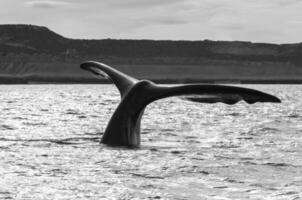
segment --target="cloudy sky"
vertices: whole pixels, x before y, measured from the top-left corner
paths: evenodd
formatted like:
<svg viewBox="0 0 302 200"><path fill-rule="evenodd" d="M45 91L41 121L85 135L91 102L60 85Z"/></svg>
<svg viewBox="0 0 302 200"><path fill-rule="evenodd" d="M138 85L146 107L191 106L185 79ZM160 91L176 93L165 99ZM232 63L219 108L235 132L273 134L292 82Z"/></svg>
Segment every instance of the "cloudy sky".
<svg viewBox="0 0 302 200"><path fill-rule="evenodd" d="M9 24L13 23L26 24L32 24L46 26L52 30L66 37L75 38L92 38L96 39L111 38L152 39L195 40L202 40L206 39L215 40L238 40L258 42L283 43L289 43L302 42L302 0L0 0L0 24Z"/></svg>

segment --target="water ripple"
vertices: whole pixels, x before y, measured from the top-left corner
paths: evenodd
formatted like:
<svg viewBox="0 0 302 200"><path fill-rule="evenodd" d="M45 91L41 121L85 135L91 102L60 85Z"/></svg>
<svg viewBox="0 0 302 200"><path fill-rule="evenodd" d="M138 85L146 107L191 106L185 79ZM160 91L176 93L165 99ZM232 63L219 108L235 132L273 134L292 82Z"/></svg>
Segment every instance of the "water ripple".
<svg viewBox="0 0 302 200"><path fill-rule="evenodd" d="M250 86L279 96L283 100L282 104L260 104L249 105L242 102L232 106L221 104L205 104L183 101L178 98L169 98L152 103L146 109L142 122L142 145L140 149L113 148L100 144L100 139L111 116L119 101L120 97L116 89L110 85L2 85L0 89L1 106L0 125L1 134L0 141L1 157L0 174L0 199L226 199L300 199L302 184L302 136L301 131L302 101L302 85L254 85Z"/></svg>

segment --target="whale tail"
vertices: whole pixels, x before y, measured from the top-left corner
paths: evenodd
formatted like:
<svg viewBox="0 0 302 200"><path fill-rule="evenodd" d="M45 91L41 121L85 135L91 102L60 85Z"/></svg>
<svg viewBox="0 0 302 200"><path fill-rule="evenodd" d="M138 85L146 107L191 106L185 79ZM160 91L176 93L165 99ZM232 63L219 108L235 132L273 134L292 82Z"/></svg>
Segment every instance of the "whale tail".
<svg viewBox="0 0 302 200"><path fill-rule="evenodd" d="M195 102L204 103L217 103L219 102L231 105L243 100L244 101L249 104L253 104L257 102L263 102L280 103L281 101L280 99L274 96L257 90L246 88L239 87L235 86L215 85L203 84L184 84L186 85L170 86L156 86L151 89L152 93L153 93L152 97L151 102L160 99L175 96L184 96L182 99Z"/></svg>
<svg viewBox="0 0 302 200"><path fill-rule="evenodd" d="M234 104L242 100L243 100L250 104L258 102L272 102L277 103L282 102L277 97L257 90L232 86L197 84L187 84L175 86L165 86L159 85L147 80L138 80L115 69L114 69L107 65L92 61L82 63L81 68L89 71L99 76L105 77L113 82L117 87L120 92L122 99L110 120L102 138L101 142L109 145L118 146L138 147L140 144L140 123L145 107L150 103L159 99L175 96L189 96L186 100L203 103L215 103L220 102L228 104Z"/></svg>
<svg viewBox="0 0 302 200"><path fill-rule="evenodd" d="M96 75L106 79L110 80L115 84L119 91L122 98L126 94L129 89L133 87L138 80L113 68L105 64L98 62L92 61L88 61L81 64L80 67L85 70L89 71Z"/></svg>

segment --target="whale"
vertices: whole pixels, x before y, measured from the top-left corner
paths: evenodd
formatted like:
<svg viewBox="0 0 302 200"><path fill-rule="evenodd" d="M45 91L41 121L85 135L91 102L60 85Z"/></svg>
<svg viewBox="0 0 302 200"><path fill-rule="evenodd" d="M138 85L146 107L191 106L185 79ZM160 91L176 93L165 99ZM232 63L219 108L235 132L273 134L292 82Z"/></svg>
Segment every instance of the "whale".
<svg viewBox="0 0 302 200"><path fill-rule="evenodd" d="M140 129L142 116L147 105L157 100L169 97L178 96L183 97L187 100L200 103L217 103L234 104L242 100L250 104L258 102L263 102L280 103L281 101L278 97L253 89L233 86L210 84L183 84L170 86L157 84L149 80L139 80L112 67L103 63L94 61L86 61L81 64L79 68L90 72L99 77L105 78L114 83L120 93L121 99L108 124L101 139L101 143L111 146L121 146L131 148L136 148L140 147L141 139Z"/></svg>

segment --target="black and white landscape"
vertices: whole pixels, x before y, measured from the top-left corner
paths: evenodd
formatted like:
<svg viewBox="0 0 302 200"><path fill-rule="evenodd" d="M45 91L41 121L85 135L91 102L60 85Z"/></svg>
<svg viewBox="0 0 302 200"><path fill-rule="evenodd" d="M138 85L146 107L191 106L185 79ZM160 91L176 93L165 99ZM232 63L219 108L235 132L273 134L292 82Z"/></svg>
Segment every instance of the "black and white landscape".
<svg viewBox="0 0 302 200"><path fill-rule="evenodd" d="M89 1L71 0L9 0L1 3L0 12L0 168L0 199L56 199L60 200L75 199L224 199L288 199L297 200L302 198L302 85L302 2L295 0L135 0ZM107 64L94 64L88 60ZM249 88L253 90L238 89L234 87Z"/></svg>

